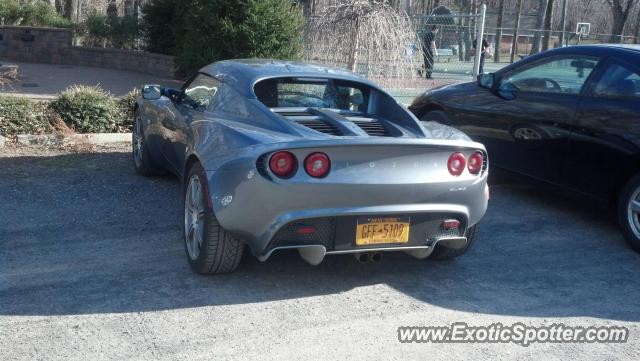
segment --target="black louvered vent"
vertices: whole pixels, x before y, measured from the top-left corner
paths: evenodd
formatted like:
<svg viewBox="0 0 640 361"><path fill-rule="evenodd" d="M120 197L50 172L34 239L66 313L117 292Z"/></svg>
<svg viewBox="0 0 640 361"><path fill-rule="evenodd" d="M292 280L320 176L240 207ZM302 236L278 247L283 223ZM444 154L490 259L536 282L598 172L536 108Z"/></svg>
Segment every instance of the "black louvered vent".
<svg viewBox="0 0 640 361"><path fill-rule="evenodd" d="M331 135L341 135L341 131L329 122L325 120L321 119L302 119L300 120L293 120L297 123L319 132Z"/></svg>
<svg viewBox="0 0 640 361"><path fill-rule="evenodd" d="M339 129L333 124L329 121L319 116L313 114L307 111L301 110L292 110L290 111L282 111L276 112L280 115L296 123L304 126L311 129L322 133L336 136L343 135Z"/></svg>
<svg viewBox="0 0 640 361"><path fill-rule="evenodd" d="M355 124L363 130L370 136L377 136L386 137L391 136L389 132L386 128L383 123L378 120L374 119L365 118L359 119L350 118L353 122Z"/></svg>

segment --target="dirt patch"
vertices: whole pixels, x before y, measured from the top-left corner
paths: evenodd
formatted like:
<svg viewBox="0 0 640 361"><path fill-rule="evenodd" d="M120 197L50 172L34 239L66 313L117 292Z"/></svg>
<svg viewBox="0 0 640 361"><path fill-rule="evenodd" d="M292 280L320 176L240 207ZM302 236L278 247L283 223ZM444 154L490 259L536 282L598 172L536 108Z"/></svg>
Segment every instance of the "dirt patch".
<svg viewBox="0 0 640 361"><path fill-rule="evenodd" d="M27 156L46 157L51 157L66 154L106 153L125 153L131 151L131 145L127 143L114 143L106 145L97 145L86 142L75 141L73 142L67 142L63 141L61 144L53 145L24 145L18 144L12 139L7 139L6 146L0 151L0 158L6 157L6 158ZM63 139L67 139L64 134L60 133L60 135Z"/></svg>

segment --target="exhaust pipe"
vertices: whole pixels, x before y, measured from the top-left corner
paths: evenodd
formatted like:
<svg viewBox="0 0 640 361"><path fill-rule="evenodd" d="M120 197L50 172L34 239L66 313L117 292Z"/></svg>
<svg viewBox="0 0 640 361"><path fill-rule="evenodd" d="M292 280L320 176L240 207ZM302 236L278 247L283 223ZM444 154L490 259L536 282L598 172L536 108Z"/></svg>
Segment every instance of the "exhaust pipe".
<svg viewBox="0 0 640 361"><path fill-rule="evenodd" d="M354 255L357 261L363 264L370 262L371 258L369 253L358 253Z"/></svg>
<svg viewBox="0 0 640 361"><path fill-rule="evenodd" d="M375 263L381 261L383 256L381 252L375 252L370 255L370 261Z"/></svg>
<svg viewBox="0 0 640 361"><path fill-rule="evenodd" d="M363 253L360 253L354 254L355 258L361 263L372 263L379 262L382 258L382 253L380 252L367 252Z"/></svg>

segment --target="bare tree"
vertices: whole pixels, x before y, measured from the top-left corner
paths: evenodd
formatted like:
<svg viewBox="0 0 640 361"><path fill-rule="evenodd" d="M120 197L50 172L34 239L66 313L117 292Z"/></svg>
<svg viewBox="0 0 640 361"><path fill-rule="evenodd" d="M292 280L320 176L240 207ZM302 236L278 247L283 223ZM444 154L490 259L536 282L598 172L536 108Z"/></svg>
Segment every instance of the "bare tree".
<svg viewBox="0 0 640 361"><path fill-rule="evenodd" d="M72 21L78 21L79 9L79 0L65 0L64 16L68 19Z"/></svg>
<svg viewBox="0 0 640 361"><path fill-rule="evenodd" d="M548 0L539 0L538 11L536 23L536 30L542 29L544 25L545 17L547 9ZM541 43L542 35L541 31L535 31L530 54L532 55L540 52L541 48Z"/></svg>
<svg viewBox="0 0 640 361"><path fill-rule="evenodd" d="M415 33L408 18L404 12L399 12L386 2L363 0L343 0L327 7L315 17L310 20L309 29L305 35L305 58L336 66L346 67L353 71L360 71L371 77L400 79L415 77L418 63L413 54L408 54L408 44L415 41Z"/></svg>
<svg viewBox="0 0 640 361"><path fill-rule="evenodd" d="M636 24L634 34L634 43L636 43L637 44L640 39L640 5L639 8L638 13L636 19Z"/></svg>
<svg viewBox="0 0 640 361"><path fill-rule="evenodd" d="M523 0L517 0L517 9L515 27L514 33L512 41L512 46L511 53L510 62L513 63L515 59L515 57L518 51L518 45L519 31L521 19L522 8L523 4Z"/></svg>
<svg viewBox="0 0 640 361"><path fill-rule="evenodd" d="M610 41L612 42L621 43L623 38L624 28L631 11L631 10L638 1L639 0L606 0L606 1L610 8L613 22L612 34Z"/></svg>
<svg viewBox="0 0 640 361"><path fill-rule="evenodd" d="M551 30L553 18L553 14L554 0L548 0L548 2L545 16L544 27L544 40L542 44L542 50L549 50L549 45L551 34Z"/></svg>
<svg viewBox="0 0 640 361"><path fill-rule="evenodd" d="M561 17L560 26L561 31L559 41L561 46L565 46L566 34L566 25L568 4L568 0L563 0Z"/></svg>
<svg viewBox="0 0 640 361"><path fill-rule="evenodd" d="M505 0L500 0L499 5L499 11L497 19L496 30L496 40L495 51L494 62L499 64L500 60L500 54L502 39L502 33L503 21L505 9Z"/></svg>

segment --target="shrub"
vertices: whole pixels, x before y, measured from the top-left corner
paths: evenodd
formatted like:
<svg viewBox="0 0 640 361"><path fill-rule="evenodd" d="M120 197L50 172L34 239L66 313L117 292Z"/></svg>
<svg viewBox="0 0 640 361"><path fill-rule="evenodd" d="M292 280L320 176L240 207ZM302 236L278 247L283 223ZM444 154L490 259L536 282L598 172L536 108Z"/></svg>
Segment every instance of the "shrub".
<svg viewBox="0 0 640 361"><path fill-rule="evenodd" d="M86 133L116 132L128 121L122 112L116 99L112 97L109 93L96 86L73 86L59 94L58 98L50 104L51 108L60 115L64 122L77 132Z"/></svg>
<svg viewBox="0 0 640 361"><path fill-rule="evenodd" d="M71 27L72 25L69 21L61 16L49 2L40 0L35 2L23 3L16 0L0 0L0 19L2 19L2 24L7 25L36 26L61 27Z"/></svg>
<svg viewBox="0 0 640 361"><path fill-rule="evenodd" d="M106 15L103 15L93 11L87 17L81 28L81 32L85 35L84 43L87 45L104 47L106 46L106 42L109 36L109 30L107 24L107 19Z"/></svg>
<svg viewBox="0 0 640 361"><path fill-rule="evenodd" d="M52 128L50 122L46 104L37 102L27 98L4 95L0 95L0 134L4 136L20 134L38 134L51 132Z"/></svg>
<svg viewBox="0 0 640 361"><path fill-rule="evenodd" d="M0 25L19 25L15 22L19 22L21 18L20 14L21 10L20 6L17 1L13 0L0 0Z"/></svg>
<svg viewBox="0 0 640 361"><path fill-rule="evenodd" d="M180 6L172 5L170 0L154 0L145 7L144 29L149 51L169 53L176 56L178 66L183 74L188 74L211 62L223 59L253 57L296 59L301 56L302 46L303 19L300 7L291 7L291 0L186 0ZM164 18L168 13L172 15Z"/></svg>
<svg viewBox="0 0 640 361"><path fill-rule="evenodd" d="M132 130L133 124L134 110L137 100L140 95L139 89L134 89L125 95L117 99L118 110L121 115L123 120L118 130L119 132L130 131Z"/></svg>

